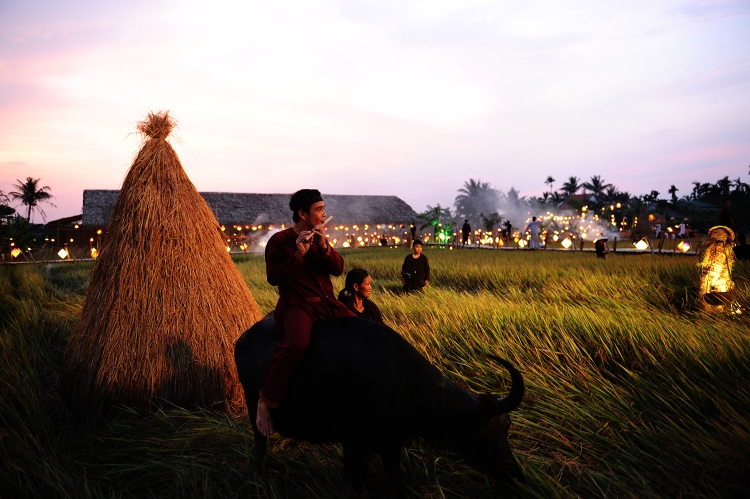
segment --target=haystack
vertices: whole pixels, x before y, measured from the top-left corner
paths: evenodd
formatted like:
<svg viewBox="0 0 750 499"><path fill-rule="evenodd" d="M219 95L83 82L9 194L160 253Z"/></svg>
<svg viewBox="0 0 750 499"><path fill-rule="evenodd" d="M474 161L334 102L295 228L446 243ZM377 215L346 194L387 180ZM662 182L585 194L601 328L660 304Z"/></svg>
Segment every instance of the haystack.
<svg viewBox="0 0 750 499"><path fill-rule="evenodd" d="M244 398L233 359L234 344L241 334L261 317L257 304L227 252L226 240L214 215L185 173L175 151L166 140L176 123L167 112L149 115L137 128L145 140L124 181L107 228L105 242L94 268L80 319L72 332L64 356L59 385L61 397L73 411L86 420L95 420L121 405L150 411L163 406L204 406L238 414L244 411Z"/></svg>

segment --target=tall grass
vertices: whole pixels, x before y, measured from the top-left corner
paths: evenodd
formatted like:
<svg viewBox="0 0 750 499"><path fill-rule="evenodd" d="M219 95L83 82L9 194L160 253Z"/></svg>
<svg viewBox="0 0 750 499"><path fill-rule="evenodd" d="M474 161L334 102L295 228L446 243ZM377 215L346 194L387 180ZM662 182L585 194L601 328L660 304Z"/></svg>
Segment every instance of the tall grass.
<svg viewBox="0 0 750 499"><path fill-rule="evenodd" d="M494 353L512 360L525 375L528 396L513 416L510 440L529 483L500 492L513 497L743 497L750 495L750 317L705 312L695 297L698 272L693 257L612 256L599 262L589 253L426 250L432 266L431 286L422 294L400 296L400 266L405 253L397 250L369 249L344 252L347 268L366 267L374 276L374 296L387 322L454 381L471 389L502 394L508 387L507 374L485 356ZM249 423L206 410L173 409L145 418L136 413L95 430L79 430L58 401L54 389L62 351L85 294L91 264L0 267L0 320L0 497L342 497L343 473L338 445L319 446L278 438L270 439L267 477L255 473ZM415 441L403 454L405 485L408 497L497 497L493 483L454 458ZM266 283L262 257L236 257L236 263L264 314L274 309L277 291ZM739 302L748 307L750 268L738 266L734 274ZM377 492L382 477L379 462L374 459L367 488ZM343 277L335 279L335 288L343 287Z"/></svg>

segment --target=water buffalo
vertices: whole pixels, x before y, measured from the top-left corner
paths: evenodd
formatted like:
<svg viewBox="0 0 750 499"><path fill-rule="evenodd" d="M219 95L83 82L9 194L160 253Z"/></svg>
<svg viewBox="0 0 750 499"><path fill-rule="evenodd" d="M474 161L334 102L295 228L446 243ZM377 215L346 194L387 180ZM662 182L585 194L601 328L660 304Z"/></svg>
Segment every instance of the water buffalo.
<svg viewBox="0 0 750 499"><path fill-rule="evenodd" d="M385 325L353 317L345 317L318 322L314 325L307 355L295 370L282 405L272 412L275 426L281 435L315 443L336 442L342 443L347 497L362 497L370 452L381 454L386 480L386 496L400 497L400 450L409 440L418 437L463 456L472 467L502 481L522 480L521 471L507 442L511 411L518 407L524 395L523 377L507 360L492 357L510 372L512 383L510 393L504 398L472 393L458 387L444 376L397 333ZM255 437L255 457L262 469L267 440L255 426L259 386L273 352L275 342L283 337L269 316L244 333L235 345L235 361L244 390Z"/></svg>

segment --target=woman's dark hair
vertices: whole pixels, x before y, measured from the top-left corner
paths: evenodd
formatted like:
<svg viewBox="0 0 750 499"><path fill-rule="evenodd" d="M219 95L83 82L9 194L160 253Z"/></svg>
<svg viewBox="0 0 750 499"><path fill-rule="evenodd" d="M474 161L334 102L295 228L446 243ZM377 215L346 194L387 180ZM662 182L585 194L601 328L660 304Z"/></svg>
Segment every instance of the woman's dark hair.
<svg viewBox="0 0 750 499"><path fill-rule="evenodd" d="M354 294L354 285L361 285L364 280L370 275L367 270L360 268L356 268L349 271L346 276L345 283L345 287L340 292L338 296L339 301L342 301L348 298Z"/></svg>
<svg viewBox="0 0 750 499"><path fill-rule="evenodd" d="M293 220L295 223L299 221L299 210L309 212L311 206L314 204L323 200L320 191L316 189L302 189L293 194L290 200L289 206L293 213Z"/></svg>

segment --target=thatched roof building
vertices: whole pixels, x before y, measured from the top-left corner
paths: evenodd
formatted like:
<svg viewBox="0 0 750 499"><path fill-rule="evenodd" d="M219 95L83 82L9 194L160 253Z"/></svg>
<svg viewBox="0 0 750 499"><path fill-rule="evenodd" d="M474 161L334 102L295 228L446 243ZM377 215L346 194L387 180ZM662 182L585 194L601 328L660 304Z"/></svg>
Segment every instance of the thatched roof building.
<svg viewBox="0 0 750 499"><path fill-rule="evenodd" d="M226 226L252 224L290 224L292 219L289 207L290 194L234 193L212 192L199 193L210 207L219 223ZM364 195L339 195L323 194L327 212L334 217L334 224L370 224L387 223L409 224L417 220L415 211L406 203L396 196ZM87 227L105 227L109 222L119 190L84 190L83 199L83 225Z"/></svg>

